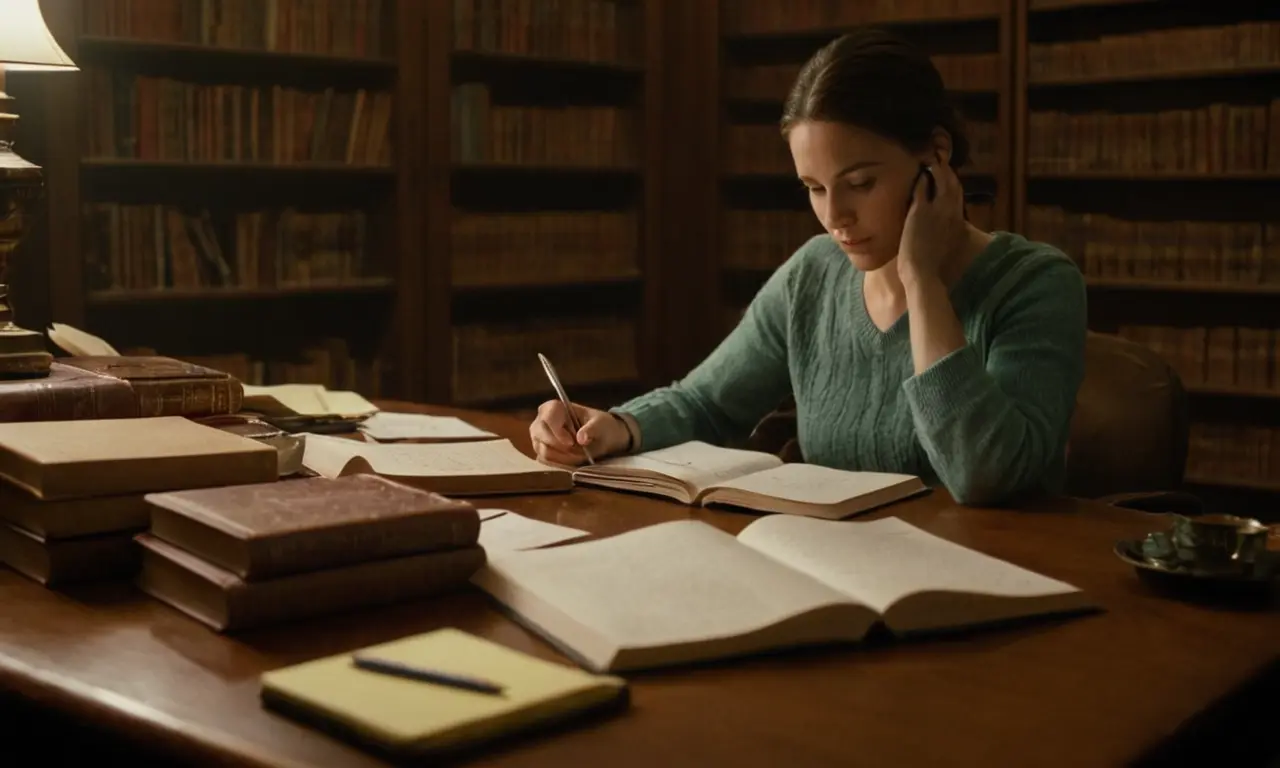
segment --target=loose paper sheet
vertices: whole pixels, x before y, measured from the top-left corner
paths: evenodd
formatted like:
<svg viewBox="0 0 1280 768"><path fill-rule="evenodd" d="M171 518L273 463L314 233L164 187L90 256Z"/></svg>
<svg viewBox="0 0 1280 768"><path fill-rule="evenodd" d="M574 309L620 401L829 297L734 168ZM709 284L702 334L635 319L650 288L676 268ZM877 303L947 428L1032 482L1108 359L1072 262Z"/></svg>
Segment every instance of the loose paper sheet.
<svg viewBox="0 0 1280 768"><path fill-rule="evenodd" d="M407 440L430 440L444 442L497 438L494 433L476 427L462 419L456 417L409 413L397 413L382 411L373 415L362 424L360 429L366 435L380 441Z"/></svg>
<svg viewBox="0 0 1280 768"><path fill-rule="evenodd" d="M487 552L510 551L534 549L568 541L590 535L585 531L529 518L510 511L502 511L486 519L483 514L495 510L481 510L482 522L479 539L479 543Z"/></svg>

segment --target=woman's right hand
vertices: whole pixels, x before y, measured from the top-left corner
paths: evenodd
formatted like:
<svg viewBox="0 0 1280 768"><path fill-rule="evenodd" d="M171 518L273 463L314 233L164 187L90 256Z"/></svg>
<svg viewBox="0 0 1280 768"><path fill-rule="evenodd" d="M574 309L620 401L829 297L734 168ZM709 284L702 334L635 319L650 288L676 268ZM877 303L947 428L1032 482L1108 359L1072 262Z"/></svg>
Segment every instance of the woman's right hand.
<svg viewBox="0 0 1280 768"><path fill-rule="evenodd" d="M529 430L533 448L539 461L575 467L586 462L583 446L591 452L592 457L596 460L625 450L631 439L626 426L620 418L608 412L573 404L574 413L581 427L575 435L570 425L565 407L558 398L542 403Z"/></svg>

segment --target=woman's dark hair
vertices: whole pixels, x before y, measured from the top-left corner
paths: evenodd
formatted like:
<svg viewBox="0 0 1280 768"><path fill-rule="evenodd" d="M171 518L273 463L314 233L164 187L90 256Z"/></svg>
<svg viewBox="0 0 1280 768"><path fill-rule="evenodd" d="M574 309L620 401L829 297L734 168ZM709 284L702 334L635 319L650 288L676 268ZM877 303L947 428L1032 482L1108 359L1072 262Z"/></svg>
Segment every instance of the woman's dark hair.
<svg viewBox="0 0 1280 768"><path fill-rule="evenodd" d="M828 44L814 54L802 68L784 104L781 126L784 136L799 122L811 120L836 122L854 125L898 142L914 152L930 146L933 129L941 127L950 134L952 141L951 166L958 168L969 160L969 145L960 116L950 101L940 74L927 55L906 41L882 30L868 28L846 34Z"/></svg>

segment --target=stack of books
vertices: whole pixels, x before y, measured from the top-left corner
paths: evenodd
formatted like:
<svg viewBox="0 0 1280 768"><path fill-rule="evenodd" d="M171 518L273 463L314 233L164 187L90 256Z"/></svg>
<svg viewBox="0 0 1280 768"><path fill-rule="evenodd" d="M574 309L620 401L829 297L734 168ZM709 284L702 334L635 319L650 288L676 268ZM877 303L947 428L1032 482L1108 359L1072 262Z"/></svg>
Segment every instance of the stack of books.
<svg viewBox="0 0 1280 768"><path fill-rule="evenodd" d="M276 450L267 445L176 416L162 417L0 423L0 561L47 586L132 578L140 564L140 551L133 540L137 531L148 526L149 515L143 496L149 492L263 482L277 478Z"/></svg>
<svg viewBox="0 0 1280 768"><path fill-rule="evenodd" d="M251 485L151 494L144 496L150 511L150 530L136 537L143 550L138 585L145 592L218 631L231 631L436 595L464 586L485 561L485 550L479 545L480 514L473 505L373 475L361 474L332 479L317 477Z"/></svg>

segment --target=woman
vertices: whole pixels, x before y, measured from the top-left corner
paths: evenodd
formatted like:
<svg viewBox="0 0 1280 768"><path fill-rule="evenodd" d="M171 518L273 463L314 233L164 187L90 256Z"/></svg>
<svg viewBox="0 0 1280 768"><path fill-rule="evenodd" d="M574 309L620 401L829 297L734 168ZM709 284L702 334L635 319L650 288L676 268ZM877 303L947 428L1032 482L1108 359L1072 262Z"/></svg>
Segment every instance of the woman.
<svg viewBox="0 0 1280 768"><path fill-rule="evenodd" d="M1023 495L1060 491L1069 425L1082 376L1086 323L1084 280L1073 262L1057 249L1007 232L985 233L967 223L957 169L968 160L968 146L958 117L948 103L941 77L926 55L886 33L869 30L841 37L815 54L800 73L784 106L782 132L825 234L810 239L765 283L732 333L683 380L640 396L607 413L574 405L581 428L574 434L559 401L544 402L529 430L537 455L546 462L577 465L586 446L594 458L662 447L694 439L722 445L740 440L791 392L796 402L799 445L805 461L839 468L909 473L945 486L960 504L997 504Z"/></svg>

